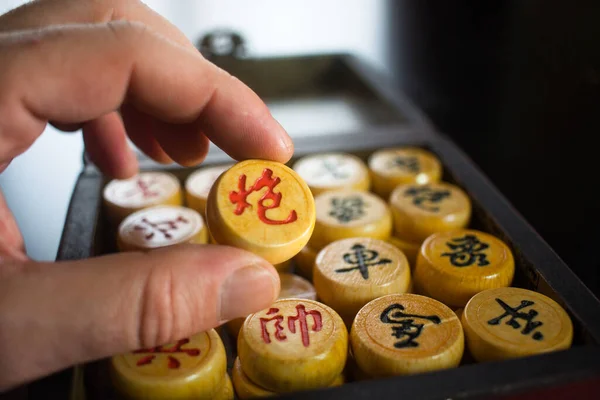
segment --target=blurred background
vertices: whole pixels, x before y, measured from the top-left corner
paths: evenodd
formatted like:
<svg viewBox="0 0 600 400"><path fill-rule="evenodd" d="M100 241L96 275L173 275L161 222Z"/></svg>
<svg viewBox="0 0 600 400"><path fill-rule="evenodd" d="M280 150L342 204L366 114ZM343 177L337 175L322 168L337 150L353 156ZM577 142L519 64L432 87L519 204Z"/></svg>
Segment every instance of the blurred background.
<svg viewBox="0 0 600 400"><path fill-rule="evenodd" d="M600 76L600 2L596 0L571 2L548 0L544 1L320 0L289 1L261 0L250 2L230 0L147 0L147 4L179 27L194 42L213 29L230 28L242 33L251 56L290 55L345 52L361 57L383 73L430 117L438 129L450 136L462 147L512 203L591 288L598 292L597 272L600 266L595 247L599 241L599 200L594 193L597 150L595 139L599 131ZM79 134L61 134L49 128L29 151L16 160L0 177L0 184L23 232L30 255L38 260L54 260L71 192L81 166L82 142ZM0 0L0 14L21 4L22 0ZM43 207L36 205L43 198Z"/></svg>

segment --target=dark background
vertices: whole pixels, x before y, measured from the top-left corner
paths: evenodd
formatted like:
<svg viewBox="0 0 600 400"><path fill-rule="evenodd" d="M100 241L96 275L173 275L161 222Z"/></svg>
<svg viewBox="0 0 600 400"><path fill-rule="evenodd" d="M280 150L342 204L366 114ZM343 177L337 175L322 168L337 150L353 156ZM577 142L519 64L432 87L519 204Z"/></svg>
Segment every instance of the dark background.
<svg viewBox="0 0 600 400"><path fill-rule="evenodd" d="M600 196L596 195L599 154L596 137L600 130L600 1L459 1L397 0L392 2L391 27L393 63L393 71L403 90L433 121L438 128L453 138L470 156L533 226L596 294L600 295L598 278L600 239L599 224Z"/></svg>

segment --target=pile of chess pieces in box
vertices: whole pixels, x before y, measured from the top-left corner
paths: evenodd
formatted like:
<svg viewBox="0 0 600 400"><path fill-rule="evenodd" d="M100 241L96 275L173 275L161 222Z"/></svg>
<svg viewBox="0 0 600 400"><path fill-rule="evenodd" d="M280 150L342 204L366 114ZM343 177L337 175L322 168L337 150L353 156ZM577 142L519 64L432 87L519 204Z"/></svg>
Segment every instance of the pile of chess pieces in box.
<svg viewBox="0 0 600 400"><path fill-rule="evenodd" d="M117 244L119 251L144 251L185 243L228 245L249 250L273 264L280 274L281 292L278 300L268 308L241 319L229 321L224 327L236 341L234 368L228 373L225 347L215 329L171 344L115 356L111 361L112 382L117 391L126 398L186 398L243 399L335 386L351 381L412 374L458 367L464 361L482 362L528 356L571 347L573 324L564 309L552 299L533 291L512 287L516 261L509 246L494 235L470 228L472 213L471 198L459 187L443 180L443 166L437 156L416 146L376 150L366 161L346 153L309 154L289 166L262 160L249 160L227 165L201 167L182 182L168 172L143 172L131 179L109 181L103 194L107 214L117 230Z"/></svg>

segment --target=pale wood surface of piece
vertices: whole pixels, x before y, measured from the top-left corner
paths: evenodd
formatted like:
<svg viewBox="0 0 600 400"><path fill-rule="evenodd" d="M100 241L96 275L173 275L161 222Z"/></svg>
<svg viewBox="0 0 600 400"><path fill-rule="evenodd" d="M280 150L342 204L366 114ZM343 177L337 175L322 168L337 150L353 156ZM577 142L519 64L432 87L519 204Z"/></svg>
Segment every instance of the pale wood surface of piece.
<svg viewBox="0 0 600 400"><path fill-rule="evenodd" d="M411 274L407 259L403 252L387 242L381 240L368 238L351 238L333 242L320 251L316 259L313 274L313 280L319 300L333 308L342 317L349 329L356 314L368 302L384 295L399 293L405 293L410 290L411 280Z"/></svg>
<svg viewBox="0 0 600 400"><path fill-rule="evenodd" d="M467 304L462 315L462 320L465 330L466 342L470 352L477 361L494 361L527 356L566 349L571 346L573 338L573 325L569 316L561 306L553 300L539 293L521 288L508 287L487 290L475 295Z"/></svg>
<svg viewBox="0 0 600 400"><path fill-rule="evenodd" d="M464 191L457 186L446 182L439 182L425 185L401 185L396 187L390 196L389 202L393 216L394 226L394 235L407 241L419 243L435 233L459 229L467 227L471 219L472 207L470 199Z"/></svg>
<svg viewBox="0 0 600 400"><path fill-rule="evenodd" d="M341 318L333 309L316 301L300 299L282 299L277 301L269 308L253 314L246 319L239 334L237 350L243 370L250 380L266 389L280 393L327 387L343 372L347 357L348 347L348 332Z"/></svg>
<svg viewBox="0 0 600 400"><path fill-rule="evenodd" d="M352 190L327 191L316 197L315 201L317 213L315 228L309 243L313 249L319 250L336 240L355 237L370 237L385 240L391 236L392 228L392 219L391 212L387 204L377 196L372 193Z"/></svg>
<svg viewBox="0 0 600 400"><path fill-rule="evenodd" d="M370 376L381 377L399 375L406 375L450 368L458 366L464 352L464 337L462 325L454 312L443 304L430 298L414 294L387 295L372 301L360 310L356 317L351 330L351 347L358 368Z"/></svg>
<svg viewBox="0 0 600 400"><path fill-rule="evenodd" d="M194 210L181 206L155 206L138 211L125 218L119 226L117 241L119 251L143 251L172 246L183 243L204 244L208 242L208 230L201 215Z"/></svg>
<svg viewBox="0 0 600 400"><path fill-rule="evenodd" d="M195 210L205 217L206 205L207 200L211 187L219 176L234 164L226 164L224 165L220 165L200 168L189 175L185 182L184 188L185 190L185 202L186 206Z"/></svg>
<svg viewBox="0 0 600 400"><path fill-rule="evenodd" d="M459 230L432 235L423 243L413 275L416 292L436 299L453 308L464 307L472 296L484 290L493 288L510 286L514 276L515 266L513 254L509 247L499 239L489 234L475 230Z"/></svg>
<svg viewBox="0 0 600 400"><path fill-rule="evenodd" d="M280 163L260 160L247 160L236 164L219 177L210 191L207 206L207 222L213 238L217 243L245 249L262 257L273 264L278 264L293 258L307 243L313 231L315 222L315 204L312 194L304 181L290 168Z"/></svg>
<svg viewBox="0 0 600 400"><path fill-rule="evenodd" d="M359 158L353 155L344 153L320 153L303 157L294 163L293 168L305 181L311 190L314 196L316 196L326 191L344 189L368 191L370 187L370 178L368 169L365 163Z"/></svg>
<svg viewBox="0 0 600 400"><path fill-rule="evenodd" d="M222 380L226 374L226 355L224 346L216 330L210 330L180 341L156 348L142 349L138 351L116 356L111 359L111 378L116 391L126 398L133 399L211 399L223 391L222 387L227 384Z"/></svg>
<svg viewBox="0 0 600 400"><path fill-rule="evenodd" d="M383 149L375 152L368 158L368 166L371 177L373 191L387 201L391 193L397 185L406 184L417 184L421 185L438 182L441 178L442 174L442 166L440 160L432 153L424 149L413 147L400 147Z"/></svg>

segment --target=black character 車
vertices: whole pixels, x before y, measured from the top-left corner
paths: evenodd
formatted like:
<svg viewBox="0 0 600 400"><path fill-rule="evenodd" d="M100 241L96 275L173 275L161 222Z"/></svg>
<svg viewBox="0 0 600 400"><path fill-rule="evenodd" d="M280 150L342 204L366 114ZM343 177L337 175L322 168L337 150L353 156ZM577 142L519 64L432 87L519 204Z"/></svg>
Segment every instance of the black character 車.
<svg viewBox="0 0 600 400"><path fill-rule="evenodd" d="M369 267L388 264L392 261L386 258L379 258L379 253L376 251L367 249L366 247L360 244L355 244L351 249L352 253L344 253L343 258L344 262L354 266L347 268L341 268L334 271L338 273L346 273L357 270L365 281L369 279Z"/></svg>

